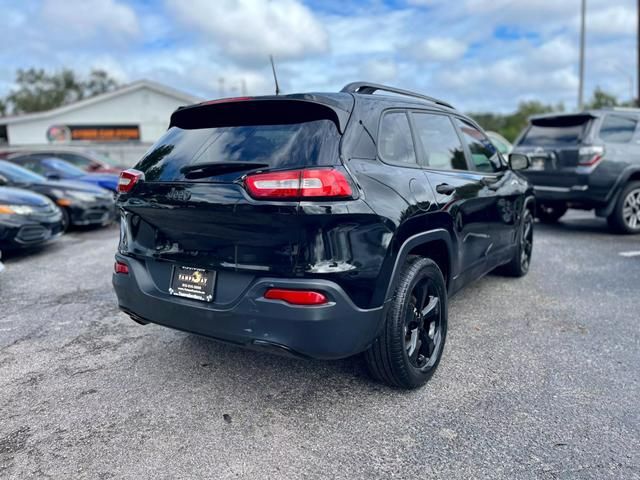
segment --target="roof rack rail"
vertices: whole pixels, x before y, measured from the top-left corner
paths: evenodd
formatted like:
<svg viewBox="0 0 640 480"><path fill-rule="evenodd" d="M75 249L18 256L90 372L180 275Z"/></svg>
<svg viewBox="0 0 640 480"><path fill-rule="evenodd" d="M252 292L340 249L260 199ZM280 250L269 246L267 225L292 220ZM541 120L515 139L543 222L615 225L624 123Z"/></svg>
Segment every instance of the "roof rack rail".
<svg viewBox="0 0 640 480"><path fill-rule="evenodd" d="M393 93L400 95L407 96L424 100L453 109L455 108L449 103L439 99L432 97L407 90L397 88L369 82L354 82L348 84L342 88L341 92L349 93L372 94L377 91L381 91Z"/></svg>

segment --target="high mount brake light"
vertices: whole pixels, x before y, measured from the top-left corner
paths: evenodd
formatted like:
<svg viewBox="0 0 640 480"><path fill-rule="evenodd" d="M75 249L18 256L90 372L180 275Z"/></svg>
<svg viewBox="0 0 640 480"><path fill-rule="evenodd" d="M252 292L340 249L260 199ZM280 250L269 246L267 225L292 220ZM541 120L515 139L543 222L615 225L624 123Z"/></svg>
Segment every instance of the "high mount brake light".
<svg viewBox="0 0 640 480"><path fill-rule="evenodd" d="M132 190L135 185L142 179L143 173L133 169L129 169L121 172L118 180L117 189L117 193L126 193Z"/></svg>
<svg viewBox="0 0 640 480"><path fill-rule="evenodd" d="M227 98L217 99L203 102L199 105L210 105L215 104L228 103L244 101L248 101L253 99L253 97L234 97L230 98Z"/></svg>
<svg viewBox="0 0 640 480"><path fill-rule="evenodd" d="M604 155L604 147L600 146L588 146L586 147L581 147L579 150L579 160L578 164L581 166L588 166L590 167L595 165L601 161Z"/></svg>
<svg viewBox="0 0 640 480"><path fill-rule="evenodd" d="M294 305L320 305L328 303L327 297L322 293L314 291L297 290L279 289L268 289L264 296L266 299L277 300L281 300Z"/></svg>
<svg viewBox="0 0 640 480"><path fill-rule="evenodd" d="M315 198L347 198L352 196L352 188L345 175L334 169L328 168L326 169L307 169L262 173L247 176L245 180L246 187L251 196L258 199L292 199Z"/></svg>

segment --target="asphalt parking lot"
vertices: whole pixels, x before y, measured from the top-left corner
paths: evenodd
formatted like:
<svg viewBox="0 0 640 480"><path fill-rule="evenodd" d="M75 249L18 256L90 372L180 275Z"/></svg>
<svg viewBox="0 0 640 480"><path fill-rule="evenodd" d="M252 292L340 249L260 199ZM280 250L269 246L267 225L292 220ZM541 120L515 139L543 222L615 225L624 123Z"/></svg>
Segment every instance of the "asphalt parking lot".
<svg viewBox="0 0 640 480"><path fill-rule="evenodd" d="M619 253L640 251L640 238L609 235L604 222L574 211L557 227L537 225L532 269L527 277L517 280L491 275L471 286L452 299L447 347L439 370L426 388L406 394L371 382L359 358L327 363L289 359L235 348L157 326L138 326L118 311L110 281L118 228L71 233L41 252L6 258L6 270L0 276L0 478L221 478L373 478L640 479L640 256L623 256Z"/></svg>

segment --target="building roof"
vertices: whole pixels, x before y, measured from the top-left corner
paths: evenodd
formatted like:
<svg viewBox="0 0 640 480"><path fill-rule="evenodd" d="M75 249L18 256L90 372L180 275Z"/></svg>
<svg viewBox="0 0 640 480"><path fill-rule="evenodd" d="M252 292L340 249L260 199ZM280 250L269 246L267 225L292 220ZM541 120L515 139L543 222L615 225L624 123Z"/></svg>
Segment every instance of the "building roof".
<svg viewBox="0 0 640 480"><path fill-rule="evenodd" d="M187 104L202 102L202 98L191 95L153 81L143 79L120 87L112 91L97 95L62 106L49 110L12 116L0 117L0 124L11 124L53 117L57 115L81 109L94 104L103 102L113 98L143 89L151 90L167 96L173 97Z"/></svg>

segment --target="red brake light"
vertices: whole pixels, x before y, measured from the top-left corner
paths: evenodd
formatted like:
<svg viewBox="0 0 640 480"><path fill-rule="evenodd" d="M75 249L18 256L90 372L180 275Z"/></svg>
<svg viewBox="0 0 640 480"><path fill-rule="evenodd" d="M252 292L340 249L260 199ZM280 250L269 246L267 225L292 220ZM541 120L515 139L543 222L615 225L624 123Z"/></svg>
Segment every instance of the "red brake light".
<svg viewBox="0 0 640 480"><path fill-rule="evenodd" d="M114 265L114 269L115 273L120 274L125 274L125 275L129 273L129 270L128 265L122 262L116 261Z"/></svg>
<svg viewBox="0 0 640 480"><path fill-rule="evenodd" d="M323 294L319 292L298 290L276 289L268 289L264 296L265 298L275 300L282 300L288 303L296 305L319 305L327 303L328 301L327 297Z"/></svg>
<svg viewBox="0 0 640 480"><path fill-rule="evenodd" d="M338 197L345 198L351 197L352 189L345 175L336 169L308 169L266 173L261 173L247 176L245 183L247 189L254 198L264 199L271 198L275 199L284 198L288 199L305 198L334 198Z"/></svg>
<svg viewBox="0 0 640 480"><path fill-rule="evenodd" d="M121 172L118 181L117 188L117 192L122 193L126 193L132 190L135 185L142 179L143 173L139 171L133 169L129 169Z"/></svg>

